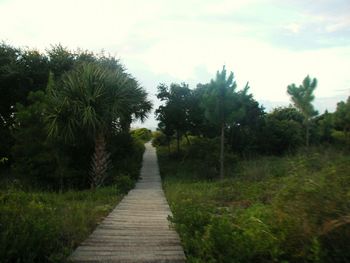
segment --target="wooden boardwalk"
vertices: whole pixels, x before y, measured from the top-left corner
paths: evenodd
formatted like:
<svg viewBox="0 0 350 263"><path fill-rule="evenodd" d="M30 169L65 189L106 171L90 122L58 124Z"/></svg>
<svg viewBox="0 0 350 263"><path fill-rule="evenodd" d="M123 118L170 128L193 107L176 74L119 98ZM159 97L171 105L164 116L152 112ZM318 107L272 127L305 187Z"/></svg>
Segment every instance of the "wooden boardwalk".
<svg viewBox="0 0 350 263"><path fill-rule="evenodd" d="M163 192L159 172L156 153L154 147L148 142L143 158L143 165L141 171L141 177L136 185L135 189L131 190L128 194L85 241L74 251L69 260L73 262L85 262L89 263L96 262L123 262L127 263L136 262L185 262L185 257L178 234L173 229L169 228L169 223L167 218L171 213Z"/></svg>

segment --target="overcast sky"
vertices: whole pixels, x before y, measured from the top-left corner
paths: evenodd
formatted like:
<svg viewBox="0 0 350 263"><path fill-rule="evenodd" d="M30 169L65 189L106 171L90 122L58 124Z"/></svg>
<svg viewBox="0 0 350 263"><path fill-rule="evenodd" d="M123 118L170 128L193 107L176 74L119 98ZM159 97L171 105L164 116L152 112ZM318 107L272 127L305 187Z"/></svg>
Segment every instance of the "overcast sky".
<svg viewBox="0 0 350 263"><path fill-rule="evenodd" d="M248 80L254 97L268 108L278 105L288 105L289 101L286 91L287 84L295 83L299 85L307 74L318 79L319 84L315 92L316 98L316 107L322 112L327 108L333 111L338 100L345 100L350 94L350 0L344 0L200 0L145 0L135 1L101 0L97 1L81 0L0 0L0 40L16 46L35 48L42 50L59 43L71 49L81 48L98 52L103 50L121 59L122 62L150 93L155 105L159 105L154 96L158 83L187 82L193 89L198 82L205 83L215 76L215 72L225 64L228 70L233 71L239 87L243 87ZM145 125L149 127L157 126L152 115Z"/></svg>

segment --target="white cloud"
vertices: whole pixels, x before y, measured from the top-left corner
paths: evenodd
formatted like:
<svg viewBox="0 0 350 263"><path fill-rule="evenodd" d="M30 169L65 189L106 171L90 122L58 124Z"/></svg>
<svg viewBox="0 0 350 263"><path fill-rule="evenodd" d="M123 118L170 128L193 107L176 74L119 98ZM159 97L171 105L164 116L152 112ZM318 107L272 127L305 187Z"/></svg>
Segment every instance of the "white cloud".
<svg viewBox="0 0 350 263"><path fill-rule="evenodd" d="M350 27L350 18L348 17L340 17L332 19L328 22L328 24L325 29L328 32L336 32L342 30L348 30Z"/></svg>

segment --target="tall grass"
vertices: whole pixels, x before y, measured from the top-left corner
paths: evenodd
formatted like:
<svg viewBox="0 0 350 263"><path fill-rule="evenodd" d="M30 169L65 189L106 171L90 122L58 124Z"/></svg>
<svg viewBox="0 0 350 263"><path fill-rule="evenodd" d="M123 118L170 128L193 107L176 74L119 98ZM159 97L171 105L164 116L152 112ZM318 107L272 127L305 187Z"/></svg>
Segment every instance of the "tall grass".
<svg viewBox="0 0 350 263"><path fill-rule="evenodd" d="M228 177L223 182L201 174L200 160L187 159L177 160L169 158L165 149L159 148L158 152L159 156L161 173L164 179L164 188L173 213L172 221L180 234L189 262L350 262L350 230L350 155L331 148L320 147L281 157L261 157L256 159L237 161Z"/></svg>
<svg viewBox="0 0 350 263"><path fill-rule="evenodd" d="M119 201L122 195L116 187L112 187L101 188L94 191L69 191L61 194L46 192L26 192L13 187L0 191L0 262L65 262L67 257L78 244L83 241L96 226L111 210Z"/></svg>

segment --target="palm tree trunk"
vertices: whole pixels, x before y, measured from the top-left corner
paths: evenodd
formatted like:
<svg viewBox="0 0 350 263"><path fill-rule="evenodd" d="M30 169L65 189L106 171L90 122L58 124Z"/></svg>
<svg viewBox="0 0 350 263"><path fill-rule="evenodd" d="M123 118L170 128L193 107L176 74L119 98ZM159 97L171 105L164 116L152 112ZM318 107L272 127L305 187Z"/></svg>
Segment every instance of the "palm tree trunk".
<svg viewBox="0 0 350 263"><path fill-rule="evenodd" d="M91 162L91 171L90 176L91 188L93 189L102 185L106 178L107 170L110 163L110 158L109 160L110 155L106 150L106 144L105 137L103 133L99 133L95 138L95 149Z"/></svg>
<svg viewBox="0 0 350 263"><path fill-rule="evenodd" d="M225 134L224 127L225 129L224 123L222 123L221 130L221 134L220 151L220 179L222 180L224 177L224 146Z"/></svg>

